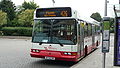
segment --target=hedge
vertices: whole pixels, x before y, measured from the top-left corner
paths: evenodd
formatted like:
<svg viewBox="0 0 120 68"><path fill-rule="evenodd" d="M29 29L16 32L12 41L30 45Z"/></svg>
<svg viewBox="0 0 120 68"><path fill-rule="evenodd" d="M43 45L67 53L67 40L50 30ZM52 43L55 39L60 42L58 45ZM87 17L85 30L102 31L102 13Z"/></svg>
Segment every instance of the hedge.
<svg viewBox="0 0 120 68"><path fill-rule="evenodd" d="M32 27L4 27L0 30L3 32L3 35L8 36L32 36Z"/></svg>

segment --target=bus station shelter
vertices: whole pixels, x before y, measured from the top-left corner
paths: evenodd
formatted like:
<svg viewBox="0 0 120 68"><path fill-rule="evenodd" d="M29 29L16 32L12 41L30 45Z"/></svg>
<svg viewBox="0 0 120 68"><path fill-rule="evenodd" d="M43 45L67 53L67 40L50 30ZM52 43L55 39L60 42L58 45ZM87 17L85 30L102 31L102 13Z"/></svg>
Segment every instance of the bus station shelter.
<svg viewBox="0 0 120 68"><path fill-rule="evenodd" d="M115 17L115 31L114 44L114 66L120 66L120 4L118 5L114 5L114 9Z"/></svg>

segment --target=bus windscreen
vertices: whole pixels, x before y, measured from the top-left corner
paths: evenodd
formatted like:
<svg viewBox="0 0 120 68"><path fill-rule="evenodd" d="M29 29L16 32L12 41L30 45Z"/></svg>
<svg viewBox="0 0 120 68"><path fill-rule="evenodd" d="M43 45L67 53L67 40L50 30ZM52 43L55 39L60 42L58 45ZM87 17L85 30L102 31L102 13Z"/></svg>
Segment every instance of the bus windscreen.
<svg viewBox="0 0 120 68"><path fill-rule="evenodd" d="M36 16L37 18L42 17L71 17L72 16L71 12L71 8L69 7L65 7L63 8L40 8L36 10Z"/></svg>

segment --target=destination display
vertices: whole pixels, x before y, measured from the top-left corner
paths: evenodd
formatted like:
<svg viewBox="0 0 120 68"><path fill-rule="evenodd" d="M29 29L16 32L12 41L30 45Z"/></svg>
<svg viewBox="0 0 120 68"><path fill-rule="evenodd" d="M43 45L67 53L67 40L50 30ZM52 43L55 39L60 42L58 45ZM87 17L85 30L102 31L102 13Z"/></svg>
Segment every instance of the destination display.
<svg viewBox="0 0 120 68"><path fill-rule="evenodd" d="M118 48L117 53L117 64L120 65L120 19L118 19L118 23L117 28L118 26L117 33L118 38L117 43L117 50Z"/></svg>
<svg viewBox="0 0 120 68"><path fill-rule="evenodd" d="M40 8L36 10L36 16L37 18L42 17L71 17L72 16L71 9L70 7L66 7L62 8Z"/></svg>

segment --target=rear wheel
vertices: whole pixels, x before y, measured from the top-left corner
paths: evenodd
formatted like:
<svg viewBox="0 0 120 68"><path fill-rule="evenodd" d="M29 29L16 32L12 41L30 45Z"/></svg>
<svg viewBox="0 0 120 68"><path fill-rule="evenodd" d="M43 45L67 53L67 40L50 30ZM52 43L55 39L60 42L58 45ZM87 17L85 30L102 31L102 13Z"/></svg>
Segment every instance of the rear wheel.
<svg viewBox="0 0 120 68"><path fill-rule="evenodd" d="M96 46L98 46L98 42L97 40Z"/></svg>
<svg viewBox="0 0 120 68"><path fill-rule="evenodd" d="M87 48L87 44L85 47L85 56L87 56L88 49Z"/></svg>

